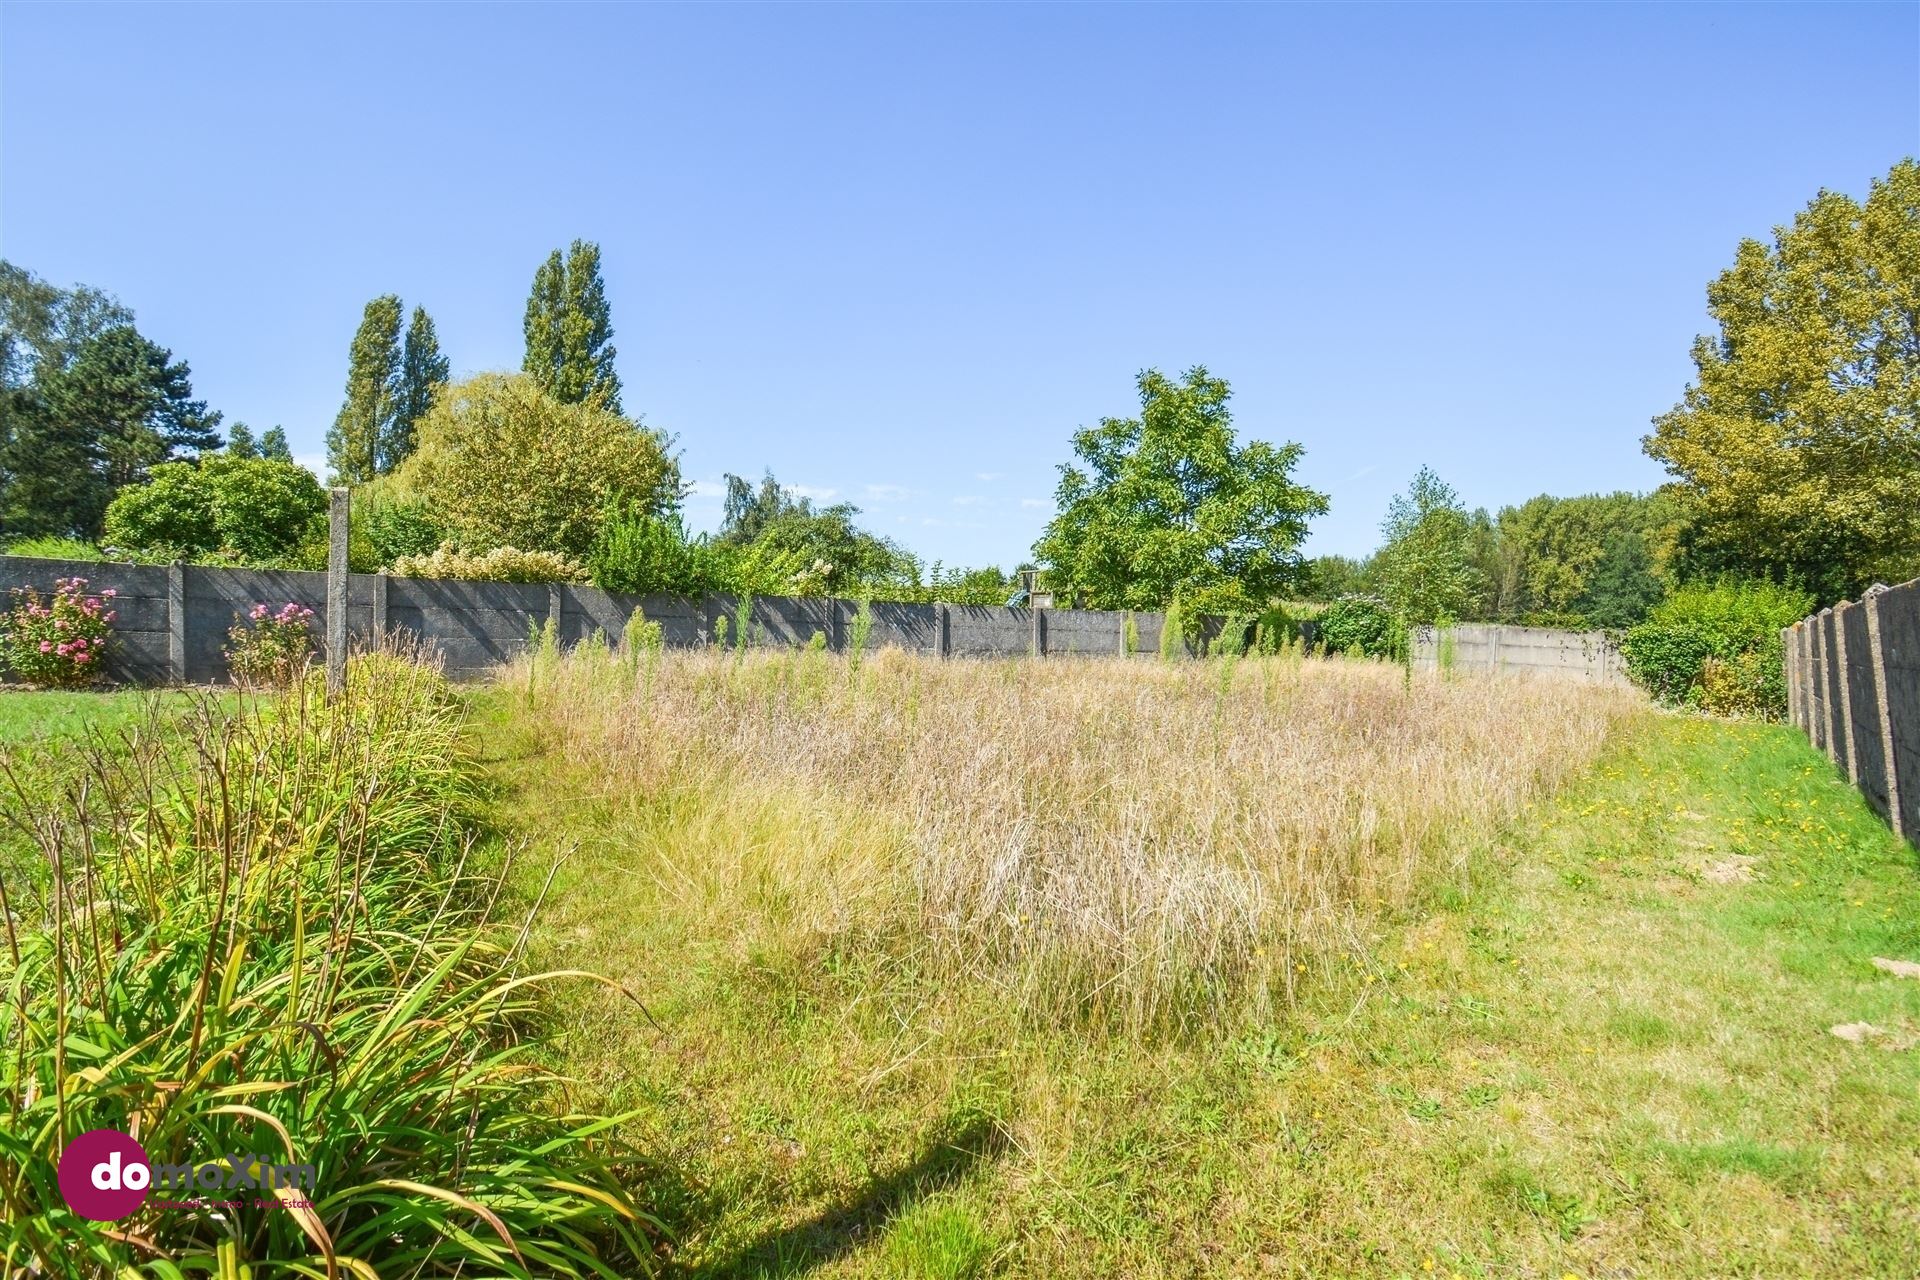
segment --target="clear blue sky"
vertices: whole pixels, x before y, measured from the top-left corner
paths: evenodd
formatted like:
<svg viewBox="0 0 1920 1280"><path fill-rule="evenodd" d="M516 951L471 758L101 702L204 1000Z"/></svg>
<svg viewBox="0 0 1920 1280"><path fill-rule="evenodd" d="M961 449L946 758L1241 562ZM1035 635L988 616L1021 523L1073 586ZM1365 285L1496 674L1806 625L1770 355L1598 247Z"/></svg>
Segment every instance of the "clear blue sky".
<svg viewBox="0 0 1920 1280"><path fill-rule="evenodd" d="M861 504L871 525L946 563L1017 562L1040 530L1075 426L1132 410L1135 371L1203 363L1232 382L1241 433L1306 445L1302 477L1332 496L1309 550L1364 553L1392 492L1429 461L1475 505L1658 483L1637 439L1685 386L1689 340L1706 326L1703 289L1745 235L1763 236L1825 186L1856 193L1920 144L1920 6L938 7L5 6L0 12L0 252L56 282L106 287L135 309L141 329L192 363L196 388L231 419L287 426L298 453L316 456L342 394L347 346L366 299L389 290L430 309L456 371L519 367L523 302L536 264L576 235L602 242L628 406L679 437L696 523L712 524L720 473L774 471L785 482Z"/></svg>

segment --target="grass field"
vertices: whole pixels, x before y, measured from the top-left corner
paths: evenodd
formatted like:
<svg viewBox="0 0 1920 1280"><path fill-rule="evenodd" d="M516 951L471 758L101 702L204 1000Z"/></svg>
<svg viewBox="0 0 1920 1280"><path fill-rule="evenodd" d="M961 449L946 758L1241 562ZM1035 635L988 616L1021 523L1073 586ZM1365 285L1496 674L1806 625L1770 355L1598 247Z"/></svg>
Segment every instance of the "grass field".
<svg viewBox="0 0 1920 1280"><path fill-rule="evenodd" d="M1920 985L1873 968L1874 956L1920 959L1920 903L1913 858L1792 730L1584 702L1566 687L1402 680L1393 670L1277 660L1186 669L908 664L851 681L838 665L667 656L626 696L563 665L518 673L477 698L473 733L499 781L498 820L559 864L535 944L544 962L592 964L643 996L652 1017L590 991L568 1001L554 1050L593 1100L638 1112L627 1133L660 1161L640 1194L677 1226L676 1265L692 1276L1909 1276L1920 1272ZM1203 848L1258 877L1304 873L1312 894L1271 894L1245 933L1204 893L1183 919L1216 967L1102 970L1073 927L1091 917L1110 931L1134 921L1084 885L1026 899L1065 918L1048 943L1021 948L1018 906L953 926L939 850L976 849L946 819L983 794L975 822L1041 833L1029 853L1077 849L1074 831L1101 833L1101 858L1059 858L1039 876L1085 875L1146 849ZM951 710L956 680L975 681L974 725L993 724L1046 767L973 758ZM1280 839L1288 825L1316 821L1309 863ZM1158 801L1184 798L1211 820L1182 827ZM1828 1029L1857 1021L1884 1032L1852 1044ZM1201 1017L1149 1016L1198 992ZM1234 842L1257 830L1266 851L1237 863ZM1126 737L1147 716L1164 722L1159 737ZM1149 1000L1099 997L1129 982ZM1151 951L1116 934L1115 955ZM1314 743L1303 756L1261 739ZM1054 975L1076 998L1044 997Z"/></svg>

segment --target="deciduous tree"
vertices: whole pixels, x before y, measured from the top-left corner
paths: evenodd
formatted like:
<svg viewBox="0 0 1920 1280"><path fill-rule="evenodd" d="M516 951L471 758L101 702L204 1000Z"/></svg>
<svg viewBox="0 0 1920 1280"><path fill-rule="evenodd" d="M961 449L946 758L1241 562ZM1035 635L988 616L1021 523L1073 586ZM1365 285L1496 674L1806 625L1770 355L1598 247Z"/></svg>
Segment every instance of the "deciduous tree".
<svg viewBox="0 0 1920 1280"><path fill-rule="evenodd" d="M1153 369L1138 374L1139 418L1109 418L1072 436L1078 463L1062 464L1056 495L1058 514L1035 545L1035 556L1048 565L1055 588L1083 590L1096 608L1157 609L1180 595L1187 613L1255 611L1293 582L1300 569L1298 550L1310 518L1329 509L1326 496L1296 483L1290 474L1304 452L1297 443L1237 442L1228 407L1229 386L1197 366L1176 381Z"/></svg>
<svg viewBox="0 0 1920 1280"><path fill-rule="evenodd" d="M1457 493L1430 468L1422 465L1405 493L1392 498L1382 529L1384 544L1378 556L1378 579L1384 599L1407 624L1421 624L1458 619L1465 615L1481 586L1481 576L1473 561L1471 524Z"/></svg>
<svg viewBox="0 0 1920 1280"><path fill-rule="evenodd" d="M380 449L380 469L383 474L396 468L413 451L417 424L430 407L434 392L449 379L450 363L440 350L433 321L423 307L415 306L406 332L400 359L393 415Z"/></svg>
<svg viewBox="0 0 1920 1280"><path fill-rule="evenodd" d="M575 239L564 258L556 249L536 272L525 313L524 328L526 351L523 368L540 386L564 403L581 403L594 398L616 412L621 408L621 385L614 367L616 349L611 342L613 332L600 262L598 244Z"/></svg>
<svg viewBox="0 0 1920 1280"><path fill-rule="evenodd" d="M326 439L329 466L337 484L362 484L381 474L382 444L392 439L397 395L402 307L398 297L389 293L367 303L350 349L345 400Z"/></svg>
<svg viewBox="0 0 1920 1280"><path fill-rule="evenodd" d="M1729 268L1708 287L1708 307L1719 331L1694 342L1695 379L1676 408L1658 418L1643 447L1675 476L1696 514L1684 548L1696 572L1732 571L1797 584L1828 600L1855 593L1877 576L1896 580L1920 568L1920 354L1920 166L1906 158L1873 185L1865 202L1824 190L1767 244L1744 240Z"/></svg>

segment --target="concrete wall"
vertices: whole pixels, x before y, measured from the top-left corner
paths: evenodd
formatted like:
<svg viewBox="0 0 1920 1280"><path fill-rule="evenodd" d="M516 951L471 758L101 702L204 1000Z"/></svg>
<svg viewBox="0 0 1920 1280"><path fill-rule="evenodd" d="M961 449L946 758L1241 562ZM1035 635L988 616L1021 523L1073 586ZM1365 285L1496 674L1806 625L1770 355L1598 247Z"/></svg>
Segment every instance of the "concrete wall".
<svg viewBox="0 0 1920 1280"><path fill-rule="evenodd" d="M738 636L738 598L718 594L697 599L612 593L584 585L491 583L354 574L349 578L348 629L353 644L384 633L406 633L433 644L454 678L478 678L525 649L530 633L554 618L561 641L573 645L598 630L617 646L633 611L660 625L667 646L686 647L713 643L725 618L729 643ZM0 556L0 589L28 585L48 594L57 578L84 577L93 593L114 588L118 615L104 668L108 678L129 683L213 683L228 678L224 651L228 630L255 604L296 603L315 610L315 642L326 633L325 574L182 565L138 566ZM1157 654L1163 618L1160 614L873 602L867 648L894 647L952 657L1119 655L1129 615L1134 620L1140 655ZM752 645L805 646L818 633L835 652L849 647L859 604L837 599L758 597L750 601L747 634Z"/></svg>
<svg viewBox="0 0 1920 1280"><path fill-rule="evenodd" d="M1624 686L1630 683L1618 651L1604 632L1579 632L1498 624L1458 624L1442 631L1428 626L1415 630L1413 666L1417 669L1438 669L1444 648L1450 647L1451 669L1482 672L1518 672L1587 680Z"/></svg>
<svg viewBox="0 0 1920 1280"><path fill-rule="evenodd" d="M1827 755L1899 834L1920 845L1920 579L1893 588L1875 587L1858 602L1845 602L1795 624L1782 633L1790 719Z"/></svg>

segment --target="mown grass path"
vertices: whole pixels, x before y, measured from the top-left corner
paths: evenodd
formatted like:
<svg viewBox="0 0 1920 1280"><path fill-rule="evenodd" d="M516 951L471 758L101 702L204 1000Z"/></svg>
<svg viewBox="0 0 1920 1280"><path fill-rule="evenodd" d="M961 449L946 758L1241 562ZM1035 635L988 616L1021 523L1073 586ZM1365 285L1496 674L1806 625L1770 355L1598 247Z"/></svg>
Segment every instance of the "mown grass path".
<svg viewBox="0 0 1920 1280"><path fill-rule="evenodd" d="M1647 714L1590 776L1478 851L1415 910L1380 920L1363 953L1308 983L1301 1005L1275 1020L1153 1042L1025 1024L989 990L945 988L917 971L912 955L850 944L803 956L746 951L682 923L646 849L669 822L646 797L609 796L551 762L513 690L478 695L474 725L500 781L500 821L566 861L552 885L537 946L556 962L587 964L622 980L648 1002L657 1030L619 1001L586 991L563 1008L557 1050L593 1093L640 1113L628 1132L663 1162L641 1193L679 1225L678 1265L689 1275L950 1276L1914 1276L1920 1264L1920 983L1875 969L1874 957L1920 960L1920 885L1914 852L1895 840L1791 729ZM1829 1029L1862 1021L1876 1029L1856 1044ZM527 862L529 893L545 867Z"/></svg>

